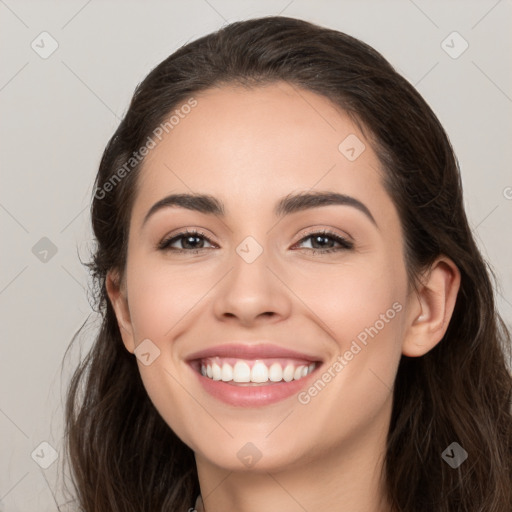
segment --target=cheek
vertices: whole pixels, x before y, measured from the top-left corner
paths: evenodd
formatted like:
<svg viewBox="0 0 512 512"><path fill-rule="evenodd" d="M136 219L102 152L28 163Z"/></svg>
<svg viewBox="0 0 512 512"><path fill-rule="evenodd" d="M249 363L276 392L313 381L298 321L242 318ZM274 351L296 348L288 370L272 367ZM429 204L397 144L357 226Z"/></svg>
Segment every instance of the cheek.
<svg viewBox="0 0 512 512"><path fill-rule="evenodd" d="M378 262L374 259L366 264L341 265L337 271L327 270L316 271L307 284L294 289L311 311L311 319L321 326L326 333L326 345L333 356L319 376L321 382L302 396L302 403L317 415L329 415L323 420L319 419L319 423L332 424L336 430L342 424L348 431L368 423L389 399L401 353L403 315L406 293L406 273L399 260L384 256Z"/></svg>
<svg viewBox="0 0 512 512"><path fill-rule="evenodd" d="M218 274L212 273L203 262L198 265L191 264L188 268L163 262L154 263L140 259L139 264L134 257L132 266L128 268L129 302L132 326L137 337L136 344L144 338L149 338L160 344L165 345L165 339L170 340L173 336L175 329L179 330L181 322L200 305L201 300L218 279Z"/></svg>
<svg viewBox="0 0 512 512"><path fill-rule="evenodd" d="M393 307L393 303L403 304L406 289L405 270L389 258L383 257L367 259L367 261L349 262L338 266L324 265L317 267L314 272L309 274L307 279L298 278L294 285L294 292L302 299L317 321L338 345L339 350L346 350L350 341L358 337L364 341L364 333L366 328L376 325L378 331L391 331L390 325L399 323L394 321L397 316L396 309L402 309L397 306Z"/></svg>
<svg viewBox="0 0 512 512"><path fill-rule="evenodd" d="M195 440L201 437L201 432L195 432L196 426L195 416L199 413L194 408L195 403L183 388L183 366L171 342L178 331L188 324L189 318L199 300L208 290L205 282L195 278L191 272L178 271L168 265L155 264L141 257L133 256L127 267L127 275L130 313L134 339L136 347L144 340L148 339L155 345L150 345L152 353L152 361L148 366L138 360L138 366L143 384L151 401L161 416L174 431L188 446L196 448Z"/></svg>

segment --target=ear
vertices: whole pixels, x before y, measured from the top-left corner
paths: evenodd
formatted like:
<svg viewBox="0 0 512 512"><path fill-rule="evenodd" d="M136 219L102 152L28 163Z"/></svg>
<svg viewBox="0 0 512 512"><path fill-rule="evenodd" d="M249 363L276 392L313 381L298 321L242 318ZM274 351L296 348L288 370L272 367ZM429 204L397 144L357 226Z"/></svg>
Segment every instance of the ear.
<svg viewBox="0 0 512 512"><path fill-rule="evenodd" d="M116 315L117 320L121 336L124 344L126 348L130 353L134 353L135 348L133 331L127 299L126 287L124 279L119 279L119 273L114 270L107 272L106 281L106 290Z"/></svg>
<svg viewBox="0 0 512 512"><path fill-rule="evenodd" d="M406 330L401 353L412 358L422 356L436 346L442 339L448 327L455 305L460 285L460 272L451 259L441 255L432 265L427 274L422 276L421 283L416 293L412 293L408 302L408 312Z"/></svg>

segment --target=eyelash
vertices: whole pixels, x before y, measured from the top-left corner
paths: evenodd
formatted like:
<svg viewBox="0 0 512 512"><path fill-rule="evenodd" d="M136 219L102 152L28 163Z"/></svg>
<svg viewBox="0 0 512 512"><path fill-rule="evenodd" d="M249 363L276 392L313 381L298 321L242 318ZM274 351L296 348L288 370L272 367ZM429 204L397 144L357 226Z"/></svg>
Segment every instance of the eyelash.
<svg viewBox="0 0 512 512"><path fill-rule="evenodd" d="M208 250L208 248L192 249L185 249L171 248L170 245L175 242L187 237L194 236L201 238L203 238L211 244L214 244L205 234L200 231L192 230L186 230L170 238L164 239L157 245L157 249L161 251L170 251L180 253L186 253L197 254L204 250ZM321 231L311 233L299 240L297 244L305 241L316 236L320 236L330 238L339 243L341 247L324 249L306 249L314 254L324 254L337 252L345 250L349 250L353 249L354 245L352 242L339 235L327 230L321 230Z"/></svg>

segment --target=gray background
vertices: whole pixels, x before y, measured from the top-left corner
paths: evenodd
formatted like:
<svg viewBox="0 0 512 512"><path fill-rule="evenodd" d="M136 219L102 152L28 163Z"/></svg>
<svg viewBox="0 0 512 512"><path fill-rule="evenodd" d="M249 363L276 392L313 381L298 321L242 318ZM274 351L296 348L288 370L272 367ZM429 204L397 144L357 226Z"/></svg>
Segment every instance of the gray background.
<svg viewBox="0 0 512 512"><path fill-rule="evenodd" d="M91 244L88 210L94 177L104 147L126 109L134 88L150 69L183 44L232 21L271 14L298 17L347 32L374 46L416 87L437 114L448 133L460 161L468 216L478 243L499 280L498 305L509 326L512 321L512 276L510 226L512 207L512 138L511 1L488 0L456 2L408 1L262 1L200 0L171 2L71 1L64 2L0 0L0 45L2 49L0 75L0 145L2 184L0 191L0 216L2 243L0 286L1 335L0 370L0 511L38 512L68 510L58 490L62 460L62 402L70 371L80 355L78 350L71 352L61 376L61 361L74 333L89 316L92 323L81 340L83 354L91 344L97 320L91 313L88 296L88 275L77 255L87 261ZM40 52L51 50L51 40L39 34L46 30L58 44L57 50L45 59L31 47L32 42ZM52 462L52 449L41 442L49 443L60 457L45 470L40 466ZM456 30L470 46L459 56L465 42L451 33Z"/></svg>

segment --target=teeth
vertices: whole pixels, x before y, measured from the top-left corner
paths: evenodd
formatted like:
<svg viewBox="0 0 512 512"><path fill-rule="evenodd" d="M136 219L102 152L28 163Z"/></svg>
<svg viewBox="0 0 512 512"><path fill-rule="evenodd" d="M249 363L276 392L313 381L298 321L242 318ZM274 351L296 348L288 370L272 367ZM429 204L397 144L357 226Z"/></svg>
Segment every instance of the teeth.
<svg viewBox="0 0 512 512"><path fill-rule="evenodd" d="M293 380L294 376L294 373L295 369L293 365L289 364L285 367L285 368L283 372L283 378L285 382L289 382Z"/></svg>
<svg viewBox="0 0 512 512"><path fill-rule="evenodd" d="M296 368L294 374L294 379L297 380L301 378L302 376L302 370L306 367L302 366L300 366Z"/></svg>
<svg viewBox="0 0 512 512"><path fill-rule="evenodd" d="M256 383L260 383L267 382L269 375L269 370L265 364L261 362L256 362L251 370L251 374L250 381Z"/></svg>
<svg viewBox="0 0 512 512"><path fill-rule="evenodd" d="M213 380L221 380L222 372L222 371L219 365L215 363L213 363L212 366Z"/></svg>
<svg viewBox="0 0 512 512"><path fill-rule="evenodd" d="M238 361L235 365L233 369L233 381L241 383L244 382L251 382L251 370L248 364L242 361Z"/></svg>
<svg viewBox="0 0 512 512"><path fill-rule="evenodd" d="M233 380L233 369L230 364L224 363L222 367L222 381L227 382Z"/></svg>
<svg viewBox="0 0 512 512"><path fill-rule="evenodd" d="M257 383L276 382L298 380L312 373L316 366L315 362L308 365L299 365L288 363L283 367L280 363L276 362L272 363L269 368L263 361L255 361L251 369L248 363L242 360L237 361L233 366L227 362L221 363L218 358L213 358L220 362L210 361L201 364L200 370L202 375L216 381L243 383Z"/></svg>
<svg viewBox="0 0 512 512"><path fill-rule="evenodd" d="M283 371L281 365L278 363L273 363L270 368L269 371L269 380L273 382L280 382L283 378Z"/></svg>

